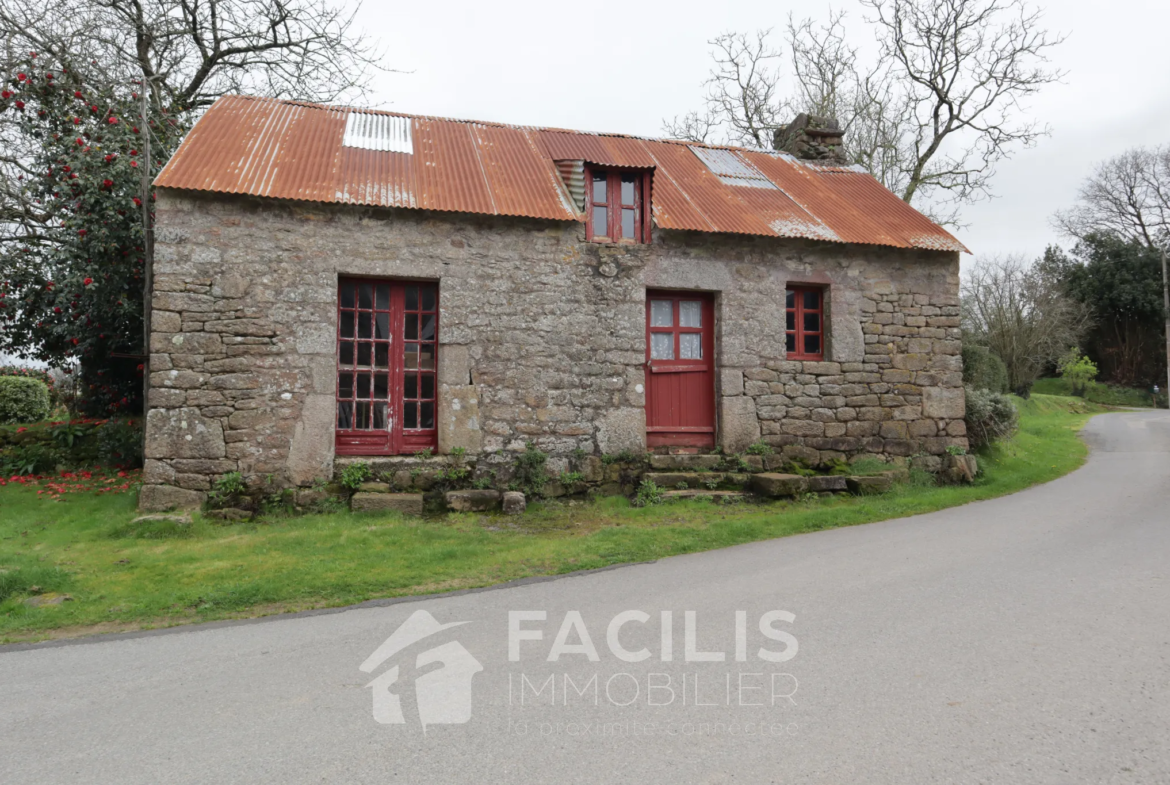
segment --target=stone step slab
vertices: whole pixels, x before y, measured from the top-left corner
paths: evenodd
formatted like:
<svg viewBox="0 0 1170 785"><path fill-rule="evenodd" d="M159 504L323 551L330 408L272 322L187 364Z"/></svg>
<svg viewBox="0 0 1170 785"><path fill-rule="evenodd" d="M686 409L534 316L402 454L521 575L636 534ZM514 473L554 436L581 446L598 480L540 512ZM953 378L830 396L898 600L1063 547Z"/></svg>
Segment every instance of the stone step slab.
<svg viewBox="0 0 1170 785"><path fill-rule="evenodd" d="M797 475L774 473L759 473L751 476L751 488L758 494L773 498L793 497L808 491L809 487L808 478Z"/></svg>
<svg viewBox="0 0 1170 785"><path fill-rule="evenodd" d="M423 494L411 493L378 493L358 492L351 498L351 509L355 512L397 512L409 515L422 515L424 502Z"/></svg>
<svg viewBox="0 0 1170 785"><path fill-rule="evenodd" d="M499 491L487 489L482 490L474 489L472 490L459 490L446 492L445 501L448 509L457 512L483 512L496 510L500 507L501 495Z"/></svg>
<svg viewBox="0 0 1170 785"><path fill-rule="evenodd" d="M526 498L524 493L516 491L508 491L503 494L502 499L502 511L507 515L515 515L523 513L526 508Z"/></svg>
<svg viewBox="0 0 1170 785"><path fill-rule="evenodd" d="M843 492L847 490L846 476L842 475L830 475L828 476L816 476L808 477L809 491L819 493Z"/></svg>
<svg viewBox="0 0 1170 785"><path fill-rule="evenodd" d="M716 455L694 454L666 455L656 455L650 455L650 464L652 469L663 471L691 471L704 469L709 470L717 469L723 461L722 456Z"/></svg>
<svg viewBox="0 0 1170 785"><path fill-rule="evenodd" d="M893 478L888 475L846 477L847 491L856 495L877 495L889 491L893 483Z"/></svg>

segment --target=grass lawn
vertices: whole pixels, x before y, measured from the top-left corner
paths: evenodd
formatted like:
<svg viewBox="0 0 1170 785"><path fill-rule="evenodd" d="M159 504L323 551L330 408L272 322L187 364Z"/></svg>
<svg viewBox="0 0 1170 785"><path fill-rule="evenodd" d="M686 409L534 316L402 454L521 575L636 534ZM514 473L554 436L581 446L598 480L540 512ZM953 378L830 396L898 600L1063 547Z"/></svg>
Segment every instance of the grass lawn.
<svg viewBox="0 0 1170 785"><path fill-rule="evenodd" d="M1010 493L1063 475L1082 464L1087 450L1076 434L1091 414L1104 409L1079 399L1038 395L1021 402L1021 430L1013 440L979 457L983 473L974 485L959 487L924 485L922 476L879 497L834 497L762 504L717 505L699 500L637 509L620 497L591 502L534 504L519 518L469 513L422 521L381 514L338 514L272 519L241 525L219 525L200 520L182 530L171 524L131 527L136 512L133 492L117 495L67 494L50 501L31 488L12 483L0 488L0 642L25 641L350 604L369 599L479 587L528 576L549 575L718 548L742 543L926 512ZM71 601L37 607L25 605L34 584L43 595L71 595Z"/></svg>
<svg viewBox="0 0 1170 785"><path fill-rule="evenodd" d="M1091 402L1111 406L1140 407L1153 408L1151 390L1122 387L1094 381L1090 382L1085 392L1084 399ZM1038 379L1031 390L1035 393L1058 396L1072 396L1072 384L1061 378ZM1165 406L1165 391L1161 392L1159 405Z"/></svg>

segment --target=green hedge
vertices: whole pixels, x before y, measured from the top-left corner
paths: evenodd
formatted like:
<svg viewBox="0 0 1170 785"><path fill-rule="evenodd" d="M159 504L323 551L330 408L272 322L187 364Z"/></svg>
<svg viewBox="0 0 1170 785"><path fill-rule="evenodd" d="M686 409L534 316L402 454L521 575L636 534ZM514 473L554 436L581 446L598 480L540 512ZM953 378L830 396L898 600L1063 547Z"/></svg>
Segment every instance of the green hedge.
<svg viewBox="0 0 1170 785"><path fill-rule="evenodd" d="M972 449L977 449L999 440L1010 438L1017 429L1019 417L1018 410L1008 395L984 389L974 388L969 386L965 388L966 406L965 419L969 443Z"/></svg>
<svg viewBox="0 0 1170 785"><path fill-rule="evenodd" d="M962 377L964 384L974 388L999 393L1008 393L1008 375L1006 366L1001 358L985 347L966 342L962 347L963 372Z"/></svg>
<svg viewBox="0 0 1170 785"><path fill-rule="evenodd" d="M15 376L0 376L0 424L23 423L34 423L45 419L51 411L49 388L44 382L38 379Z"/></svg>

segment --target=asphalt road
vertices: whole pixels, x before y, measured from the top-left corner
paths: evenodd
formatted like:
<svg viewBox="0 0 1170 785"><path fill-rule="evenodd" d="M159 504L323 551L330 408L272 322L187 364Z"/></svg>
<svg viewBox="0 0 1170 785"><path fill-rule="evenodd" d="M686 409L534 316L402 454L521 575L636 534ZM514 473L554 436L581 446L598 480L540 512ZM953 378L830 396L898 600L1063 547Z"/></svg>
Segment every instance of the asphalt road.
<svg viewBox="0 0 1170 785"><path fill-rule="evenodd" d="M0 650L0 782L8 783L823 783L1169 783L1170 770L1170 413L1100 415L1085 430L1093 452L1086 466L1064 479L1009 497L911 518L799 536L544 582L379 607L21 650ZM442 623L468 621L413 644L366 673L358 668L400 624L420 610ZM509 661L509 611L545 611L548 620L519 623L544 637L517 641L519 661ZM610 619L625 610L646 612L618 629L618 652L648 649L646 660L622 661L606 642ZM548 660L565 617L579 610L597 659L573 630L555 662ZM670 658L664 662L661 617L671 613ZM794 614L771 617L768 638L757 623L768 610ZM398 680L365 686L397 664ZM687 653L687 611L695 611L691 654ZM427 632L422 613L405 629ZM374 694L380 694L383 721L374 719Z"/></svg>

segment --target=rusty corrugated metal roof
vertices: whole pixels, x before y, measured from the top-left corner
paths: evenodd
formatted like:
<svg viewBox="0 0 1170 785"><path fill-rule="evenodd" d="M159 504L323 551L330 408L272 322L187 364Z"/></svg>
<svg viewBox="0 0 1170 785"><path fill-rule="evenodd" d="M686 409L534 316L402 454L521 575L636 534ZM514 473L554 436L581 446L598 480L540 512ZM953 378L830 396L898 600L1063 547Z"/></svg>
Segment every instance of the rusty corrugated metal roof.
<svg viewBox="0 0 1170 785"><path fill-rule="evenodd" d="M156 186L286 199L566 220L584 220L562 177L568 161L653 169L652 213L656 224L665 229L757 235L956 251L966 250L954 237L896 197L867 174L850 168L818 166L776 153L611 134L599 134L399 114L252 97L228 96L219 99L200 119L155 181Z"/></svg>

